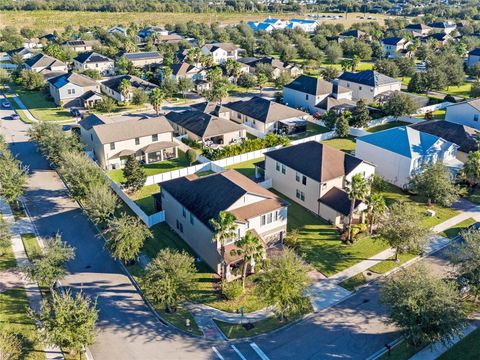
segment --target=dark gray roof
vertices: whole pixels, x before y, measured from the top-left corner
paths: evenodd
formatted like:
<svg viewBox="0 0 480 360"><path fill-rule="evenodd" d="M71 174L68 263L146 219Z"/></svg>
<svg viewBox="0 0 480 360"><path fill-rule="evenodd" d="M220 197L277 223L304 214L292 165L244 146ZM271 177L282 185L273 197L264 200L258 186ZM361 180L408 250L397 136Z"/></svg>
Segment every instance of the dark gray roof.
<svg viewBox="0 0 480 360"><path fill-rule="evenodd" d="M211 228L210 219L217 218L219 213L226 210L247 193L258 195L266 199L253 204L248 205L232 211L245 212L246 208L253 208L264 205L276 207L288 205L272 193L234 170L228 170L222 172L200 177L193 176L183 177L161 183L161 188L166 191L187 209L191 212L203 223Z"/></svg>
<svg viewBox="0 0 480 360"><path fill-rule="evenodd" d="M158 86L154 84L132 75L119 75L121 76L114 77L101 83L105 86L119 93L119 86L122 80L127 79L133 88L142 90L149 91L157 87Z"/></svg>
<svg viewBox="0 0 480 360"><path fill-rule="evenodd" d="M389 38L384 38L382 41L383 44L390 45L396 45L400 42L404 40L404 38L400 37L387 37Z"/></svg>
<svg viewBox="0 0 480 360"><path fill-rule="evenodd" d="M332 83L319 78L317 78L305 75L301 75L301 76L294 80L290 83L284 87L301 92L313 95L321 95L328 94L332 93L333 89L333 85ZM345 92L349 92L350 90L340 86L339 85L338 90L340 93Z"/></svg>
<svg viewBox="0 0 480 360"><path fill-rule="evenodd" d="M227 108L243 114L254 119L264 123L270 123L295 117L302 117L307 115L306 113L291 107L259 97L254 97L249 100L243 101L242 100L225 104L223 106Z"/></svg>
<svg viewBox="0 0 480 360"><path fill-rule="evenodd" d="M476 48L468 53L470 54L468 55L479 56L480 56L480 48Z"/></svg>
<svg viewBox="0 0 480 360"><path fill-rule="evenodd" d="M357 73L351 72L345 72L341 75L339 77L340 80L349 81L355 83L361 84L374 87L389 84L395 83L399 83L400 81L396 79L392 78L373 70L365 70Z"/></svg>
<svg viewBox="0 0 480 360"><path fill-rule="evenodd" d="M310 141L304 143L275 150L266 153L265 156L281 163L319 182L327 181L342 176L347 175L363 162L363 161L344 152L314 141Z"/></svg>
<svg viewBox="0 0 480 360"><path fill-rule="evenodd" d="M442 120L436 121L424 121L410 126L419 131L431 134L456 144L459 146L459 151L466 152L474 151L478 150L477 138L480 133L479 131L473 128L463 125Z"/></svg>
<svg viewBox="0 0 480 360"><path fill-rule="evenodd" d="M350 37L359 38L366 35L367 34L363 31L359 30L351 30L344 32L339 35L346 37Z"/></svg>
<svg viewBox="0 0 480 360"><path fill-rule="evenodd" d="M418 30L429 29L430 29L430 27L424 24L408 24L406 27L406 29Z"/></svg>
<svg viewBox="0 0 480 360"><path fill-rule="evenodd" d="M69 83L71 83L81 87L91 87L97 85L96 81L87 76L73 72L71 73L64 74L50 78L48 81L51 84L56 88L60 88Z"/></svg>
<svg viewBox="0 0 480 360"><path fill-rule="evenodd" d="M151 59L161 59L161 54L158 52L137 52L133 53L125 53L124 55L128 60L132 61L136 60Z"/></svg>
<svg viewBox="0 0 480 360"><path fill-rule="evenodd" d="M348 195L345 191L340 189L336 187L333 187L323 196L318 200L322 203L340 213L345 216L348 216L350 213L351 203L351 199L349 199ZM360 200L355 200L355 208L362 203Z"/></svg>
<svg viewBox="0 0 480 360"><path fill-rule="evenodd" d="M205 101L207 102L203 102L191 105L190 107L194 109L195 110L210 114L212 115L219 116L219 113L221 106L220 104L213 102Z"/></svg>
<svg viewBox="0 0 480 360"><path fill-rule="evenodd" d="M244 128L240 125L228 120L216 117L216 116L195 110L185 110L187 111L177 112L171 111L165 116L168 120L202 138L217 136L236 131L244 130Z"/></svg>
<svg viewBox="0 0 480 360"><path fill-rule="evenodd" d="M86 52L79 54L74 60L82 64L87 63L92 63L109 62L113 62L113 60L103 55L99 54L95 52Z"/></svg>

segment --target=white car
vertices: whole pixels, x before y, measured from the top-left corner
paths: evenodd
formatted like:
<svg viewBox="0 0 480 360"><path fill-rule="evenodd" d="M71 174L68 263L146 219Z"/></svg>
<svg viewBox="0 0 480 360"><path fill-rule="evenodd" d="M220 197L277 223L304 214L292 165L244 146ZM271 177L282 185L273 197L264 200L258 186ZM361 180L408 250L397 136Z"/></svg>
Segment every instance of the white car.
<svg viewBox="0 0 480 360"><path fill-rule="evenodd" d="M4 101L2 104L2 107L5 108L10 108L11 106L11 105L8 101Z"/></svg>

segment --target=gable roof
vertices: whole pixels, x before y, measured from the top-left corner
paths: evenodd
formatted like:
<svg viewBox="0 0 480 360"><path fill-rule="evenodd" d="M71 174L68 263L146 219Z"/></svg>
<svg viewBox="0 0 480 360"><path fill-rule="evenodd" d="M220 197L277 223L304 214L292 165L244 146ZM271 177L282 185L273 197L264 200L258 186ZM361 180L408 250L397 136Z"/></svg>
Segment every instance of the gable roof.
<svg viewBox="0 0 480 360"><path fill-rule="evenodd" d="M119 87L121 82L125 79L128 80L133 88L148 91L158 87L158 86L154 84L140 78L136 76L130 75L121 75L109 79L100 83L103 85L119 93L120 93Z"/></svg>
<svg viewBox="0 0 480 360"><path fill-rule="evenodd" d="M219 104L215 102L205 101L206 102L196 103L189 106L195 110L210 114L217 116L218 116L222 105Z"/></svg>
<svg viewBox="0 0 480 360"><path fill-rule="evenodd" d="M256 96L249 100L232 102L222 105L226 108L230 109L248 116L264 123L270 123L295 117L302 117L307 115L307 113L285 105Z"/></svg>
<svg viewBox="0 0 480 360"><path fill-rule="evenodd" d="M433 23L429 23L428 26L434 28L439 28L444 29L449 28L456 27L456 24L448 22L431 22Z"/></svg>
<svg viewBox="0 0 480 360"><path fill-rule="evenodd" d="M86 52L79 54L74 60L82 64L89 63L114 62L113 61L113 60L103 55L99 54L95 52Z"/></svg>
<svg viewBox="0 0 480 360"><path fill-rule="evenodd" d="M99 44L101 43L97 40L69 40L64 43L65 46L70 46L74 47L79 46L94 46Z"/></svg>
<svg viewBox="0 0 480 360"><path fill-rule="evenodd" d="M162 190L165 190L187 209L191 212L203 223L213 230L210 224L210 220L218 217L219 212L226 210L242 197L247 194L253 194L261 197L262 199L255 203L234 209L230 212L240 221L286 206L287 204L271 192L265 189L251 180L234 170L227 170L222 172L200 177L195 176L183 177L161 183ZM261 209L260 213L257 212Z"/></svg>
<svg viewBox="0 0 480 360"><path fill-rule="evenodd" d="M31 51L33 50L28 48L22 47L11 50L5 52L10 56L12 56L16 54L24 55L29 54L34 54L34 51Z"/></svg>
<svg viewBox="0 0 480 360"><path fill-rule="evenodd" d="M187 110L180 112L171 111L165 116L168 120L182 127L196 135L202 138L222 135L231 132L244 130L244 128L240 125L228 120L214 116L214 115L195 110Z"/></svg>
<svg viewBox="0 0 480 360"><path fill-rule="evenodd" d="M464 101L455 103L447 107L447 112L449 107L452 107L464 105L466 104L469 105L475 109L475 110L480 111L480 98L472 98L474 99L469 99Z"/></svg>
<svg viewBox="0 0 480 360"><path fill-rule="evenodd" d="M375 133L359 137L356 141L362 141L374 145L378 147L401 155L412 159L427 155L432 152L432 147L439 141L445 142L446 147L453 144L444 140L437 136L425 132L419 131L411 127L402 126L400 127L392 128Z"/></svg>
<svg viewBox="0 0 480 360"><path fill-rule="evenodd" d="M340 33L340 36L348 37L352 37L357 38L365 36L367 34L363 31L359 30L354 29L356 30L351 30Z"/></svg>
<svg viewBox="0 0 480 360"><path fill-rule="evenodd" d="M113 118L101 117L95 114L91 114L79 122L80 126L87 130L93 129L102 144L105 144L132 139L140 137L169 132L173 132L173 128L169 123L164 116L154 117L153 118L136 116L128 118Z"/></svg>
<svg viewBox="0 0 480 360"><path fill-rule="evenodd" d="M305 75L302 75L284 87L301 92L313 95L320 95L331 94L333 91L333 83L324 80L320 78L313 77ZM351 90L341 86L338 86L338 92L343 93L350 92Z"/></svg>
<svg viewBox="0 0 480 360"><path fill-rule="evenodd" d="M72 73L63 74L49 79L48 82L56 88L60 88L70 83L82 87L89 87L97 85L96 81L87 76L80 74L72 72Z"/></svg>
<svg viewBox="0 0 480 360"><path fill-rule="evenodd" d="M414 30L424 30L431 29L431 27L427 25L423 24L409 24L404 28Z"/></svg>
<svg viewBox="0 0 480 360"><path fill-rule="evenodd" d="M196 69L196 67L192 65L185 62L180 63L171 65L172 73L172 75L179 76L183 76L192 71Z"/></svg>
<svg viewBox="0 0 480 360"><path fill-rule="evenodd" d="M440 137L455 144L459 145L459 150L466 153L478 150L477 138L480 133L479 131L473 128L460 124L442 120L435 121L425 121L409 126L417 130Z"/></svg>
<svg viewBox="0 0 480 360"><path fill-rule="evenodd" d="M281 163L318 182L323 182L343 176L347 175L364 161L344 152L315 141L310 141L304 143L275 150L266 153L265 156Z"/></svg>
<svg viewBox="0 0 480 360"><path fill-rule="evenodd" d="M390 37L382 39L382 43L386 45L396 45L401 42L404 41L405 41L405 39L401 37Z"/></svg>
<svg viewBox="0 0 480 360"><path fill-rule="evenodd" d="M39 53L39 54L33 56L25 61L25 64L32 68L39 67L50 67L65 66L67 65L63 62L55 58L50 56L43 53Z"/></svg>
<svg viewBox="0 0 480 360"><path fill-rule="evenodd" d="M338 79L342 80L374 87L389 84L396 83L400 83L400 81L385 75L373 70L365 70L357 73L351 72L345 72L340 75Z"/></svg>
<svg viewBox="0 0 480 360"><path fill-rule="evenodd" d="M232 43L216 43L218 42L214 43L208 44L203 45L211 52L213 52L217 50L218 49L222 49L228 52L237 50L237 47Z"/></svg>

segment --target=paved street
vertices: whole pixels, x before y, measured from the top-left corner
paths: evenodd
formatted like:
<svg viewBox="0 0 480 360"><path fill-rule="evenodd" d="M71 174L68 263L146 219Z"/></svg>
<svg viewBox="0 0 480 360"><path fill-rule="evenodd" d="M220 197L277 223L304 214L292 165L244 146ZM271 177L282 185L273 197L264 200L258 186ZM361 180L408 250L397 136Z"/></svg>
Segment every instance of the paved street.
<svg viewBox="0 0 480 360"><path fill-rule="evenodd" d="M95 229L81 211L76 203L69 199L61 180L26 137L28 126L17 120L8 120L11 110L0 110L1 132L9 142L15 141L11 146L12 151L18 154L20 160L30 167L31 176L25 196L27 207L40 234L47 237L59 230L65 240L77 248L77 257L68 266L71 273L62 284L77 289L83 288L88 294L98 297L98 306L100 313L98 341L90 348L96 360L151 359L273 359L331 359L335 358L364 359L398 337L395 329L384 323L385 317L384 309L378 302L378 284L364 288L336 306L311 316L305 320L274 333L258 337L250 341L219 342L213 343L184 335L161 324L148 309L131 283L118 264L112 260L98 237ZM438 255L425 261L438 273L445 273L444 249Z"/></svg>

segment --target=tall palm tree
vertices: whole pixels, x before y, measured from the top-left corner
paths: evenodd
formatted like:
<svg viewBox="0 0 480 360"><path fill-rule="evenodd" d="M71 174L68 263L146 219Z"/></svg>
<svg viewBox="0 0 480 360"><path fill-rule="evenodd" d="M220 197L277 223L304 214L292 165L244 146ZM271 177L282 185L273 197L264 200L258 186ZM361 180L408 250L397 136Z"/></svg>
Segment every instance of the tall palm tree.
<svg viewBox="0 0 480 360"><path fill-rule="evenodd" d="M165 95L160 88L156 88L151 91L151 92L149 96L149 100L155 111L158 117L158 114L159 116L161 110L161 106L165 98Z"/></svg>
<svg viewBox="0 0 480 360"><path fill-rule="evenodd" d="M245 281L247 272L247 268L248 264L252 262L252 260L259 261L265 257L265 251L264 247L261 242L251 231L247 231L247 232L243 238L236 242L237 249L231 250L231 256L237 255L243 257L242 276L242 286L245 290Z"/></svg>
<svg viewBox="0 0 480 360"><path fill-rule="evenodd" d="M464 165L463 171L467 180L471 188L480 182L480 151L473 151L468 154L468 158Z"/></svg>
<svg viewBox="0 0 480 360"><path fill-rule="evenodd" d="M347 187L346 191L351 202L350 212L349 217L348 236L348 240L352 243L352 225L355 206L355 202L358 200L364 200L368 196L370 188L369 183L361 174L357 174L352 177L351 181L347 181Z"/></svg>
<svg viewBox="0 0 480 360"><path fill-rule="evenodd" d="M214 229L212 241L220 243L220 249L222 262L221 267L221 271L220 275L222 280L224 280L226 271L225 254L225 241L230 240L236 236L236 230L237 226L235 222L235 217L230 213L225 211L221 211L216 219L211 219L210 223Z"/></svg>
<svg viewBox="0 0 480 360"><path fill-rule="evenodd" d="M379 193L372 193L369 199L369 208L370 218L369 233L372 234L373 228L373 226L378 216L382 214L386 211L387 208L385 200L383 195Z"/></svg>
<svg viewBox="0 0 480 360"><path fill-rule="evenodd" d="M129 81L126 79L122 79L119 85L119 90L124 99L125 103L126 102L128 101L128 97L131 89L131 85Z"/></svg>

